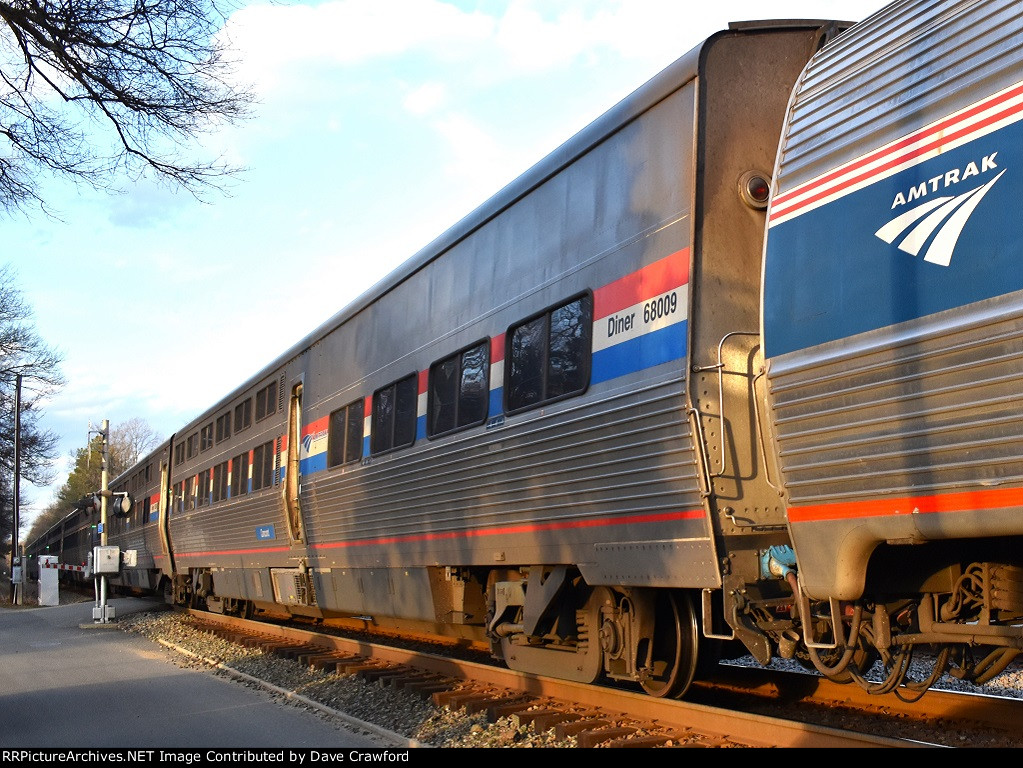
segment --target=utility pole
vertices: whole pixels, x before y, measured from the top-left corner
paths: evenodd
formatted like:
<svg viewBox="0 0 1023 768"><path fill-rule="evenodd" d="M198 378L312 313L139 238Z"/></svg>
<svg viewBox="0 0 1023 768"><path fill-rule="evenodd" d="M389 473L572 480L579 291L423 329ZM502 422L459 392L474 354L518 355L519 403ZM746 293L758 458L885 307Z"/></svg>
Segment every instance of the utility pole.
<svg viewBox="0 0 1023 768"><path fill-rule="evenodd" d="M23 592L24 572L24 564L19 556L18 537L20 522L20 439L21 429L20 422L22 375L17 373L15 380L14 423L14 466L13 489L13 517L11 555L11 593L10 598L12 603L21 603L20 596Z"/></svg>

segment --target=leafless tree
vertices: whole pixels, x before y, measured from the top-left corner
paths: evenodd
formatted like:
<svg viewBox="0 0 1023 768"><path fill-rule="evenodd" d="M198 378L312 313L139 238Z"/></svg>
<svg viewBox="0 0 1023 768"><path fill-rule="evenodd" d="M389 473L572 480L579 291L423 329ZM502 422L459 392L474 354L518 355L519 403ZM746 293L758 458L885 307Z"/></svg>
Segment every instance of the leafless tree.
<svg viewBox="0 0 1023 768"><path fill-rule="evenodd" d="M232 122L247 115L251 94L230 82L230 63L222 30L231 0L0 0L0 133L7 145L0 152L0 208L9 212L34 203L47 210L37 183L42 172L73 178L99 188L110 188L116 175L140 176L147 173L200 196L204 190L217 189L235 169L218 160L185 160L185 142L223 122ZM104 148L96 139L99 134L109 142Z"/></svg>
<svg viewBox="0 0 1023 768"><path fill-rule="evenodd" d="M58 367L61 361L60 354L45 344L34 329L32 311L16 286L11 268L5 265L0 267L0 555L9 552L10 542L9 537L13 530L15 447L17 441L20 460L20 477L40 485L51 480L50 462L55 454L57 440L55 435L40 428L38 424L40 413L38 404L64 383ZM19 374L22 378L19 440L15 440L16 381Z"/></svg>
<svg viewBox="0 0 1023 768"><path fill-rule="evenodd" d="M134 465L159 443L162 438L145 420L139 417L133 417L111 429L109 438L110 470L111 477L115 477Z"/></svg>

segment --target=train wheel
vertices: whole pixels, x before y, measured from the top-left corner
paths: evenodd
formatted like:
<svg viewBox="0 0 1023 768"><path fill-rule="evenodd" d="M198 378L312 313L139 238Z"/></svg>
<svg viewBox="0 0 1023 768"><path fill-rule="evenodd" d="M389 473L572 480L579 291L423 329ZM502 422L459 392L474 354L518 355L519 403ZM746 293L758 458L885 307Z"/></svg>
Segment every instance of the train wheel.
<svg viewBox="0 0 1023 768"><path fill-rule="evenodd" d="M683 695L695 677L698 661L699 631L696 614L691 600L687 594L659 590L655 600L655 619L651 657L653 673L641 681L642 688L649 695L660 698L677 698Z"/></svg>

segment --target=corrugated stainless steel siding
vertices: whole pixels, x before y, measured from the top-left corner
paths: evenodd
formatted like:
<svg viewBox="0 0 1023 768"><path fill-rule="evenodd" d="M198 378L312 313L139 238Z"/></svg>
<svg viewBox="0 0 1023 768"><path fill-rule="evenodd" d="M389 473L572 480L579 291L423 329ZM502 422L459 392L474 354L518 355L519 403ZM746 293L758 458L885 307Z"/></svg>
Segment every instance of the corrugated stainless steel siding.
<svg viewBox="0 0 1023 768"><path fill-rule="evenodd" d="M980 92L993 92L1010 85L1023 59L1023 47L1017 43L1023 31L1023 3L1013 0L982 2L971 0L923 2L909 0L894 3L840 36L813 59L805 71L793 101L780 152L776 178L781 194L867 152L901 137L919 126L919 114L947 114L970 105Z"/></svg>
<svg viewBox="0 0 1023 768"><path fill-rule="evenodd" d="M237 497L213 506L209 505L185 512L174 512L170 519L170 532L175 551L180 558L176 564L179 569L204 565L240 564L244 562L264 562L268 556L275 562L285 562L288 557L288 552L263 555L259 550L275 550L291 546L279 487L275 486L261 491ZM274 525L275 539L262 541L257 538L257 527Z"/></svg>
<svg viewBox="0 0 1023 768"><path fill-rule="evenodd" d="M310 482L307 521L311 542L350 542L384 540L384 549L419 554L403 563L431 563L444 551L449 559L457 551L462 561L492 564L491 548L521 532L515 528L525 526L535 554L543 547L562 548L569 561L587 561L591 548L568 553L574 542L608 540L608 531L589 528L586 523L624 515L671 512L701 507L680 380L637 393L610 398L596 405L579 406L523 424L512 432L495 431L444 444L438 443L409 461L359 468L354 471L328 471ZM341 562L358 563L363 556L380 557L380 546L333 550ZM555 522L578 525L552 530L546 529ZM501 535L479 538L489 530Z"/></svg>
<svg viewBox="0 0 1023 768"><path fill-rule="evenodd" d="M1023 477L1023 454L1019 378L1023 363L1023 324L1018 293L807 349L771 361L770 380L780 461L791 505L826 503L866 497L948 492L953 489L1019 482ZM781 193L901 137L940 116L954 112L1017 81L1023 68L1023 2L900 2L892 4L824 48L808 66L793 102L779 158L778 181Z"/></svg>
<svg viewBox="0 0 1023 768"><path fill-rule="evenodd" d="M1023 295L1014 294L973 306L967 321L957 309L906 325L897 337L888 329L863 336L856 345L840 342L819 348L816 355L772 378L780 458L792 504L821 504L872 495L899 496L945 492L970 485L988 487L1023 484L1023 399L1019 395L1023 356Z"/></svg>

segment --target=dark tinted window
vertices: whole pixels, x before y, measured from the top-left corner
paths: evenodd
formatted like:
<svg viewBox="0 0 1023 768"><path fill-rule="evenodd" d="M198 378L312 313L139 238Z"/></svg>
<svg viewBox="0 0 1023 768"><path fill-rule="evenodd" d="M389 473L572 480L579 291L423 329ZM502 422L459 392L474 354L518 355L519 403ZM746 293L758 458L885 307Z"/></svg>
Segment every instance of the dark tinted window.
<svg viewBox="0 0 1023 768"><path fill-rule="evenodd" d="M417 376L413 374L377 391L373 397L371 439L372 453L378 453L413 444L415 438L417 402Z"/></svg>
<svg viewBox="0 0 1023 768"><path fill-rule="evenodd" d="M270 441L255 448L253 452L252 469L252 491L272 486L274 482L273 474L274 468L274 442Z"/></svg>
<svg viewBox="0 0 1023 768"><path fill-rule="evenodd" d="M257 422L276 412L277 400L277 385L276 381L272 381L265 387L258 391L256 395L255 418Z"/></svg>
<svg viewBox="0 0 1023 768"><path fill-rule="evenodd" d="M230 438L231 434L231 415L229 411L216 419L216 428L215 437L217 444L224 440Z"/></svg>
<svg viewBox="0 0 1023 768"><path fill-rule="evenodd" d="M592 298L587 295L552 309L511 328L509 332L509 357L506 370L506 386L508 410L513 411L584 391L588 383L590 367L590 341L592 321Z"/></svg>
<svg viewBox="0 0 1023 768"><path fill-rule="evenodd" d="M228 498L228 464L226 461L219 464L214 468L212 481L213 487L212 498L214 502L220 501Z"/></svg>
<svg viewBox="0 0 1023 768"><path fill-rule="evenodd" d="M210 490L211 470L207 469L200 472L197 489L197 506L202 507L209 503L210 499Z"/></svg>
<svg viewBox="0 0 1023 768"><path fill-rule="evenodd" d="M356 461L362 458L364 408L361 399L335 411L330 416L328 434L328 468Z"/></svg>
<svg viewBox="0 0 1023 768"><path fill-rule="evenodd" d="M489 389L489 342L484 341L434 364L430 370L427 411L427 434L432 436L468 426L481 423L487 416Z"/></svg>
<svg viewBox="0 0 1023 768"><path fill-rule="evenodd" d="M250 397L235 407L234 414L234 430L236 434L247 428L251 425L252 415L252 401Z"/></svg>
<svg viewBox="0 0 1023 768"><path fill-rule="evenodd" d="M247 451L232 459L231 466L231 496L238 496L246 494L248 490L248 477L249 455Z"/></svg>
<svg viewBox="0 0 1023 768"><path fill-rule="evenodd" d="M214 444L213 435L213 423L210 423L202 428L200 432L200 451L205 451L211 448Z"/></svg>

